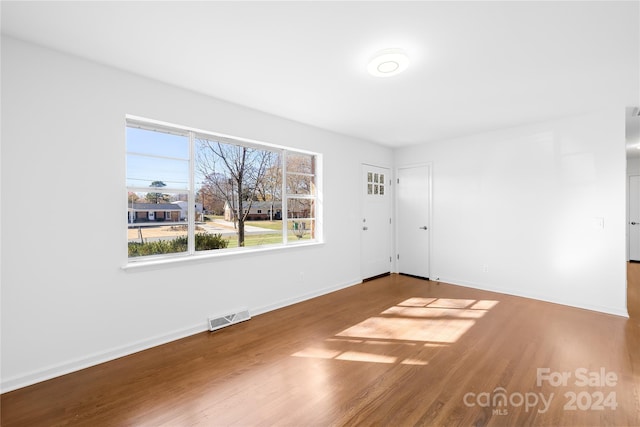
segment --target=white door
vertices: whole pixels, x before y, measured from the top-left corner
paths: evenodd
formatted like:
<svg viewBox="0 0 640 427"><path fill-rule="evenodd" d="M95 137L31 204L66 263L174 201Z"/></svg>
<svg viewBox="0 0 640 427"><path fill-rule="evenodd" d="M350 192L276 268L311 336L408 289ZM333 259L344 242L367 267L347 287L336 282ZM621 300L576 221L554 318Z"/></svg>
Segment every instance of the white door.
<svg viewBox="0 0 640 427"><path fill-rule="evenodd" d="M391 201L389 193L391 176L389 169L362 164L362 173L363 211L360 225L361 229L361 270L362 278L366 279L390 272L392 252L391 245Z"/></svg>
<svg viewBox="0 0 640 427"><path fill-rule="evenodd" d="M428 165L413 167L399 168L396 190L397 198L397 214L398 219L397 232L398 251L397 264L399 273L426 278L429 277L429 264L430 256L429 252L430 226L430 202L431 198L430 187L430 169Z"/></svg>
<svg viewBox="0 0 640 427"><path fill-rule="evenodd" d="M640 176L630 176L629 187L629 259L635 261L640 261Z"/></svg>

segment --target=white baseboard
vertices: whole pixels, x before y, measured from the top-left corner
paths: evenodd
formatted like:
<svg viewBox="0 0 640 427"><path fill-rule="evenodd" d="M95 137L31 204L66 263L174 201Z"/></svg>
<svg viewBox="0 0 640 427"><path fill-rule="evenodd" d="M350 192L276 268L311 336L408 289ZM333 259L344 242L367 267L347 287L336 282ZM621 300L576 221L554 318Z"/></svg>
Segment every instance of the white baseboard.
<svg viewBox="0 0 640 427"><path fill-rule="evenodd" d="M343 289L362 283L362 279L354 279L347 282L337 285L321 289L310 293L304 294L278 302L277 303L255 308L250 310L252 316L261 314L281 308L301 302L336 291L342 289Z"/></svg>
<svg viewBox="0 0 640 427"><path fill-rule="evenodd" d="M207 325L204 321L202 324L143 340L134 343L109 350L92 354L86 357L76 359L18 376L7 379L3 378L0 384L0 389L2 393L7 392L70 373L106 362L173 341L208 330Z"/></svg>
<svg viewBox="0 0 640 427"><path fill-rule="evenodd" d="M200 324L174 331L102 352L95 353L88 356L51 366L22 375L9 378L3 378L0 382L0 393L4 393L31 385L106 362L110 361L177 340L209 330L206 319ZM264 306L250 309L250 313L255 316L342 289L361 283L359 278L348 282L309 293Z"/></svg>
<svg viewBox="0 0 640 427"><path fill-rule="evenodd" d="M626 309L615 308L611 307L595 305L572 301L568 301L556 298L518 290L514 290L491 286L454 279L444 278L440 277L437 281L454 285L472 288L509 295L526 298L577 308L628 318L629 316Z"/></svg>

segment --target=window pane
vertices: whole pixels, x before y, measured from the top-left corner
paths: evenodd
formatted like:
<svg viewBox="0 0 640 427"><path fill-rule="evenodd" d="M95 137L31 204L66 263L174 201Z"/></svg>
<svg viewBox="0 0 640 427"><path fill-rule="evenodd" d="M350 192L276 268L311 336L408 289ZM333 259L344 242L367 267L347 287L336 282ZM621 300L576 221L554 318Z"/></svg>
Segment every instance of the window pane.
<svg viewBox="0 0 640 427"><path fill-rule="evenodd" d="M127 204L128 210L128 238L129 258L134 257L187 252L187 212L186 193L141 193L129 192Z"/></svg>
<svg viewBox="0 0 640 427"><path fill-rule="evenodd" d="M166 157L177 158L188 160L189 156L189 139L187 135L177 135L159 131L154 131L143 129L127 127L127 152Z"/></svg>
<svg viewBox="0 0 640 427"><path fill-rule="evenodd" d="M289 198L287 203L288 213L288 219L297 218L315 218L315 199L303 199Z"/></svg>
<svg viewBox="0 0 640 427"><path fill-rule="evenodd" d="M127 154L127 186L140 187L167 187L177 189L188 189L189 164L187 160L176 160Z"/></svg>
<svg viewBox="0 0 640 427"><path fill-rule="evenodd" d="M211 139L197 138L195 163L196 181L199 186L214 188L228 200L237 199L239 190L245 200L279 196L281 185L281 173L279 163L279 153L271 151L218 142Z"/></svg>
<svg viewBox="0 0 640 427"><path fill-rule="evenodd" d="M196 141L196 156L195 163L197 188L198 194L208 196L211 204L219 208L223 217L214 219L215 229L227 239L229 248L276 244L282 244L282 173L280 152L220 142L213 139L198 137ZM245 220L244 239L238 231L239 219ZM242 203L242 211L238 209Z"/></svg>
<svg viewBox="0 0 640 427"><path fill-rule="evenodd" d="M307 175L287 174L287 194L313 195L315 192L313 177Z"/></svg>
<svg viewBox="0 0 640 427"><path fill-rule="evenodd" d="M287 166L286 167L287 172L301 173L308 174L315 174L315 160L313 155L302 154L292 153L288 153L286 159Z"/></svg>
<svg viewBox="0 0 640 427"><path fill-rule="evenodd" d="M288 221L287 233L288 235L288 241L291 242L310 240L315 238L315 220L311 219L293 219Z"/></svg>

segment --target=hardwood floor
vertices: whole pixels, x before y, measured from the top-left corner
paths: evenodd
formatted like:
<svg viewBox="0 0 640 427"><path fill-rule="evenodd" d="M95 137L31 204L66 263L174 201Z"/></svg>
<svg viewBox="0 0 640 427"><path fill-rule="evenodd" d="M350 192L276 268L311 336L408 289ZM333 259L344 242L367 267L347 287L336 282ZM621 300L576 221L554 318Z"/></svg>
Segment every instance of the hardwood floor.
<svg viewBox="0 0 640 427"><path fill-rule="evenodd" d="M553 304L396 275L391 275L270 313L213 333L204 333L12 392L1 395L1 426L119 425L200 425L204 426L233 425L339 426L346 425L447 425L640 426L640 325L633 320ZM553 383L563 373L570 375L566 385ZM538 384L538 369L548 368L547 376ZM575 384L589 371L590 385Z"/></svg>
<svg viewBox="0 0 640 427"><path fill-rule="evenodd" d="M630 318L640 323L640 262L629 262L627 268L627 307Z"/></svg>

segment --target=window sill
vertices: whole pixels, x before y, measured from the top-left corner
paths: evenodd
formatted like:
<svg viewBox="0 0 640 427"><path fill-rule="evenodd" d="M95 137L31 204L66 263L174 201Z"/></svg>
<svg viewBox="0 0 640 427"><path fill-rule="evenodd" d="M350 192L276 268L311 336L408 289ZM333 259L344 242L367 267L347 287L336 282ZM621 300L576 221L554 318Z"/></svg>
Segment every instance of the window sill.
<svg viewBox="0 0 640 427"><path fill-rule="evenodd" d="M162 267L179 264L203 262L220 259L240 257L246 255L262 254L266 253L284 251L305 247L324 246L324 241L315 241L313 242L297 243L285 245L260 247L229 249L219 252L209 252L202 254L179 256L136 261L131 261L121 267L122 270L131 271L146 269L157 267Z"/></svg>

